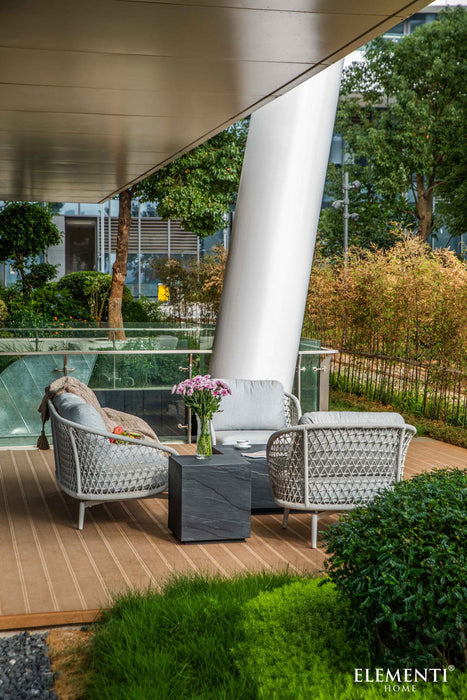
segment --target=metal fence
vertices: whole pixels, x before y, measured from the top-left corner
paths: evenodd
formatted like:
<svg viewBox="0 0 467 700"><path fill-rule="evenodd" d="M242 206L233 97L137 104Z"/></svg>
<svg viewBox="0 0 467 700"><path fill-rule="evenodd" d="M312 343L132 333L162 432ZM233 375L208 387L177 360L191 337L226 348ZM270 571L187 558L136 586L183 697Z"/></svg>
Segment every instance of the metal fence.
<svg viewBox="0 0 467 700"><path fill-rule="evenodd" d="M467 373L444 366L434 360L425 363L375 352L365 352L353 350L347 347L341 349L339 353L332 361L330 375L330 386L359 395L427 418L441 420L456 426L467 426Z"/></svg>

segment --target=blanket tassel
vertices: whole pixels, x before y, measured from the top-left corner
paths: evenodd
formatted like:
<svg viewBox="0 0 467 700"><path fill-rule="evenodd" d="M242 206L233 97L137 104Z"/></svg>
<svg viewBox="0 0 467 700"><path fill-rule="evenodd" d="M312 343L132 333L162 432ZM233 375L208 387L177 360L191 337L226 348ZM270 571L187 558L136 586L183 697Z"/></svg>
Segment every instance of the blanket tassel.
<svg viewBox="0 0 467 700"><path fill-rule="evenodd" d="M49 443L45 433L44 429L42 429L41 433L37 441L37 442L36 446L41 450L46 450L50 449Z"/></svg>

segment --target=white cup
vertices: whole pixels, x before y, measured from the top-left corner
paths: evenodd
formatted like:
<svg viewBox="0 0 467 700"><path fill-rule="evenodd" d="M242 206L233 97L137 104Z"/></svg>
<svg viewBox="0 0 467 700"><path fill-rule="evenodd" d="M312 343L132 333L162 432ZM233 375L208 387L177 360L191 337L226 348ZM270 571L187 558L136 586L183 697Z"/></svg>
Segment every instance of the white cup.
<svg viewBox="0 0 467 700"><path fill-rule="evenodd" d="M246 448L250 447L250 443L246 440L237 440L236 444L238 448Z"/></svg>

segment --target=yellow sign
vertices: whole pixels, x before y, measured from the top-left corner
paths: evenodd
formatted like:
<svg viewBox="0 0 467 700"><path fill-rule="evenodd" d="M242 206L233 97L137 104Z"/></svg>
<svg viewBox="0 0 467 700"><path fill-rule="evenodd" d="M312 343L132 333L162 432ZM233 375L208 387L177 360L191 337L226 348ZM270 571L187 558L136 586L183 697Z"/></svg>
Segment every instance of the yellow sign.
<svg viewBox="0 0 467 700"><path fill-rule="evenodd" d="M169 287L166 285L159 283L158 286L158 301L163 302L165 302L169 301Z"/></svg>

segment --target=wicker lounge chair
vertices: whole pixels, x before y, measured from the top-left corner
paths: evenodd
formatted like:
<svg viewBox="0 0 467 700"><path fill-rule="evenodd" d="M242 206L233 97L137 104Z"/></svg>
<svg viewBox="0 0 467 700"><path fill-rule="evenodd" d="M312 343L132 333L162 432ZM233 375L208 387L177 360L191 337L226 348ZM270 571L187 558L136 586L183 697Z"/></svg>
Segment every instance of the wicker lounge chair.
<svg viewBox="0 0 467 700"><path fill-rule="evenodd" d="M315 549L317 541L318 513L325 511L348 511L359 505L367 503L383 490L389 488L402 479L405 457L409 443L416 431L414 427L406 424L400 414L388 413L318 412L302 415L300 425L273 433L267 445L268 467L271 485L276 503L284 508L283 528L286 528L290 509L312 512L311 546Z"/></svg>
<svg viewBox="0 0 467 700"><path fill-rule="evenodd" d="M83 528L85 508L111 501L150 497L167 489L168 481L168 459L170 454L177 454L172 448L149 440L135 439L107 432L101 417L95 409L74 394L63 393L48 403L51 421L57 482L63 491L79 501L78 530ZM60 415L59 410L75 417L73 421Z"/></svg>

